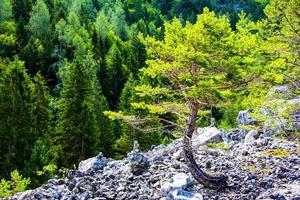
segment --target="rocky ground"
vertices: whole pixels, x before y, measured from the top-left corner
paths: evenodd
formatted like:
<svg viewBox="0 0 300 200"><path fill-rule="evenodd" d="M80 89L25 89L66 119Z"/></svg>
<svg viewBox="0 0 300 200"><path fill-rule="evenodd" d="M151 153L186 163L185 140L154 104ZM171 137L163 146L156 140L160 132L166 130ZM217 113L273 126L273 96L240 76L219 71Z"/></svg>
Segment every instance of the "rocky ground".
<svg viewBox="0 0 300 200"><path fill-rule="evenodd" d="M97 200L114 199L137 199L141 200L154 199L192 199L223 200L227 199L246 200L257 199L300 200L300 147L299 140L291 141L286 141L260 135L255 131L246 132L238 129L233 130L227 133L220 131L213 127L200 129L193 139L194 151L197 162L204 170L210 173L222 173L228 176L228 188L223 191L216 191L205 188L200 184L196 183L185 165L181 149L182 139L178 139L166 147L162 145L155 147L150 151L141 153L136 150L129 154L127 158L118 161L104 158L101 154L96 157L81 162L78 169L69 171L65 179L53 179L39 188L21 193L6 199L36 199L72 199L77 200L93 199ZM205 144L209 141L214 142L225 141L220 145L216 145L209 149ZM207 140L203 140L203 136L207 137Z"/></svg>

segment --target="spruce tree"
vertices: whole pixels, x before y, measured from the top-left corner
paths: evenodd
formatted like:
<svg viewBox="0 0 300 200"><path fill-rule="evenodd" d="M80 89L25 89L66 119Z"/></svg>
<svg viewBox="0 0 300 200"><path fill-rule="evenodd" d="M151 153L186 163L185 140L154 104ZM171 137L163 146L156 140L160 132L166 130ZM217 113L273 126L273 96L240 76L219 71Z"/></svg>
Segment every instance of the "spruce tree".
<svg viewBox="0 0 300 200"><path fill-rule="evenodd" d="M59 142L62 146L65 156L66 164L69 165L73 164L84 158L93 154L94 145L90 142L96 140L97 136L96 121L92 106L92 102L94 101L92 93L93 93L90 71L83 66L78 60L73 63L69 63L67 67L67 71L63 80L62 79L63 87L60 97L59 104L58 125L57 130L60 135Z"/></svg>
<svg viewBox="0 0 300 200"><path fill-rule="evenodd" d="M64 163L59 163L65 166L70 166L85 158L93 156L97 153L100 135L99 128L97 125L97 118L95 109L99 109L96 104L96 99L99 100L95 94L95 73L93 68L87 60L78 59L70 63L66 63L65 70L62 76L62 84L63 86L58 104L57 137L57 145L61 147L64 157Z"/></svg>
<svg viewBox="0 0 300 200"><path fill-rule="evenodd" d="M16 34L16 27L15 23L12 19L12 6L10 0L0 0L0 57L11 57L15 52L13 48L15 45L17 41Z"/></svg>
<svg viewBox="0 0 300 200"><path fill-rule="evenodd" d="M11 169L23 169L25 166L25 161L30 158L30 152L35 139L31 127L31 100L30 96L32 85L32 83L24 68L24 63L18 60L11 62L5 62L0 64L0 136L1 140L0 149L1 155L0 157L1 175L7 175Z"/></svg>
<svg viewBox="0 0 300 200"><path fill-rule="evenodd" d="M109 109L108 104L105 98L101 93L101 87L97 84L98 91L95 91L96 96L95 97L95 112L97 124L97 126L99 133L99 137L97 142L98 148L97 146L97 151L101 151L104 155L109 156L113 156L114 154L114 149L112 148L115 142L115 124L105 116L103 112ZM97 83L99 82L98 81L94 81Z"/></svg>
<svg viewBox="0 0 300 200"><path fill-rule="evenodd" d="M36 38L40 40L44 40L47 34L49 34L50 28L50 16L49 11L47 6L43 0L37 0L37 1L31 13L29 22L28 27L32 37Z"/></svg>
<svg viewBox="0 0 300 200"><path fill-rule="evenodd" d="M12 15L12 8L11 1L9 0L0 0L0 22L5 21L11 19Z"/></svg>
<svg viewBox="0 0 300 200"><path fill-rule="evenodd" d="M50 130L50 100L50 96L48 92L47 87L45 84L44 78L42 77L40 73L39 73L34 77L33 81L34 83L32 88L31 97L31 110L32 130L35 137L36 138L43 138L47 136L49 136Z"/></svg>
<svg viewBox="0 0 300 200"><path fill-rule="evenodd" d="M128 75L128 70L126 66L124 64L124 60L122 56L121 52L117 45L117 44L114 43L111 47L107 55L106 56L106 64L104 69L104 73L105 79L100 80L102 84L104 94L107 98L109 102L110 107L114 109L118 107L118 100L121 94L121 92L127 79Z"/></svg>

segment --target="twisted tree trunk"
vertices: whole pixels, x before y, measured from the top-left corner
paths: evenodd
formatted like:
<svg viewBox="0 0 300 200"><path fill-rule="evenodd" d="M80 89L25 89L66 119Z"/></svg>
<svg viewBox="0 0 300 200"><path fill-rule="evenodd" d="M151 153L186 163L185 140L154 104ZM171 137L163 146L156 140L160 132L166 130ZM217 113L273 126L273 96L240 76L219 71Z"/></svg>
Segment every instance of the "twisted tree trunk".
<svg viewBox="0 0 300 200"><path fill-rule="evenodd" d="M212 176L204 172L197 164L194 158L192 151L192 136L195 129L196 123L196 119L198 111L200 106L198 102L192 102L191 105L191 114L188 121L186 131L185 129L183 144L183 149L185 161L187 164L189 168L191 173L198 182L209 188L219 190L224 189L227 185L227 177L224 175L216 176Z"/></svg>

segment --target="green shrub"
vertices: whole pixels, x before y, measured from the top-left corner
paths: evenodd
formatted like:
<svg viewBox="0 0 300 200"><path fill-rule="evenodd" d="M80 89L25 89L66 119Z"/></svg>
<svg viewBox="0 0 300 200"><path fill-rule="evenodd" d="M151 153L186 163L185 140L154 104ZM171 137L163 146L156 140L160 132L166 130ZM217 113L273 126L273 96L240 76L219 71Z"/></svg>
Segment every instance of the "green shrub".
<svg viewBox="0 0 300 200"><path fill-rule="evenodd" d="M0 197L5 197L10 196L18 192L20 192L25 191L25 190L30 183L30 179L28 178L22 178L22 175L19 174L18 170L13 170L15 171L11 172L11 180L9 180L1 179L0 186Z"/></svg>
<svg viewBox="0 0 300 200"><path fill-rule="evenodd" d="M227 145L223 142L218 142L220 143L207 143L207 147L215 149L220 149L225 151L229 151L229 149Z"/></svg>
<svg viewBox="0 0 300 200"><path fill-rule="evenodd" d="M264 151L260 152L263 154L261 155L270 156L283 157L287 157L291 156L292 153L290 151L282 149L277 148L275 149Z"/></svg>

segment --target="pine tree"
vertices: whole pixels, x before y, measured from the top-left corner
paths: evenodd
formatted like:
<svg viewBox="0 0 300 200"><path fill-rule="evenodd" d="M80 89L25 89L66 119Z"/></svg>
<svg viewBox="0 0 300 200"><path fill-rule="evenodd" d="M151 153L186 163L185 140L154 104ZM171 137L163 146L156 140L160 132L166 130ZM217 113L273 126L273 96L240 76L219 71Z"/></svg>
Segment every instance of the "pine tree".
<svg viewBox="0 0 300 200"><path fill-rule="evenodd" d="M96 106L95 103L96 98L94 92L95 90L93 81L95 76L93 75L94 71L93 66L91 66L83 60L78 59L71 63L66 63L65 72L62 77L62 83L63 87L60 95L60 99L58 103L58 110L57 133L59 134L57 140L57 145L62 148L65 162L60 164L66 166L70 166L85 158L93 156L97 153L97 145L100 137L100 133L97 124L97 119L95 111Z"/></svg>
<svg viewBox="0 0 300 200"><path fill-rule="evenodd" d="M178 120L177 125L185 126L183 142L183 149L185 160L192 174L196 180L207 187L214 189L221 189L226 187L226 175L213 176L206 173L199 167L194 159L191 144L192 136L196 127L196 121L201 111L205 112L207 108L216 103L220 106L226 103L230 105L230 98L241 90L251 93L269 85L265 80L266 75L272 67L264 57L264 53L260 48L264 44L258 34L254 34L250 31L249 27L253 26L253 23L246 23L242 20L237 27L237 31L232 30L229 20L225 16L217 17L215 13L205 8L203 14L199 15L195 24L188 23L184 26L178 19L174 19L171 23L166 23L164 39L161 41L153 37L147 36L146 38L140 37L143 42L146 46L148 58L146 62L147 66L141 70L144 77L149 77L154 81L158 79L165 80L162 85L154 86L152 84L140 82L142 83L135 87L136 94L141 97L148 97L152 101L140 101L141 99L137 97L136 102L131 103L131 107L138 110L146 110L149 114L143 118L148 122L150 118L162 122L166 122L170 125L176 125L165 116L171 115L178 115ZM105 112L113 119L123 119L128 124L134 127L137 123L141 121L139 115L127 115L123 113L115 113ZM273 71L272 75L276 77L281 71Z"/></svg>
<svg viewBox="0 0 300 200"><path fill-rule="evenodd" d="M31 102L32 102L31 106L32 126L32 130L35 137L36 138L42 138L48 136L50 131L50 126L49 128L50 120L50 96L49 94L43 78L39 72L34 78L33 81L34 83L33 88L31 94Z"/></svg>
<svg viewBox="0 0 300 200"><path fill-rule="evenodd" d="M0 0L0 57L10 57L15 53L13 49L17 41L16 34L16 28L15 23L12 19L12 6L10 0Z"/></svg>
<svg viewBox="0 0 300 200"><path fill-rule="evenodd" d="M273 69L280 70L285 73L278 74L272 77L283 80L291 84L299 90L300 86L300 81L299 83L300 75L300 63L299 52L300 44L299 40L300 34L300 20L299 13L300 5L299 1L295 0L279 1L281 0L271 0L269 4L266 7L264 11L267 17L268 23L266 23L261 27L260 31L266 42L263 49L268 55L273 62ZM274 71L271 67L270 74Z"/></svg>
<svg viewBox="0 0 300 200"><path fill-rule="evenodd" d="M30 110L31 104L30 92L31 94L32 83L24 68L24 63L18 60L14 60L16 61L1 63L0 66L0 116L1 114L0 123L0 134L1 142L0 149L1 155L0 159L1 167L1 174L6 176L11 169L23 169L25 166L25 161L29 159L32 146L35 140L34 135L31 130L31 114Z"/></svg>
<svg viewBox="0 0 300 200"><path fill-rule="evenodd" d="M0 22L5 21L11 19L12 15L12 8L11 1L9 0L0 0Z"/></svg>
<svg viewBox="0 0 300 200"><path fill-rule="evenodd" d="M36 38L42 41L43 41L49 32L50 30L50 16L49 11L47 6L43 0L37 0L37 1L31 13L29 22L28 27L32 37Z"/></svg>
<svg viewBox="0 0 300 200"><path fill-rule="evenodd" d="M126 66L122 63L124 63L121 52L116 44L114 43L111 47L107 55L106 56L106 64L104 69L105 79L100 80L102 85L104 94L108 100L111 108L117 108L118 106L118 100L121 94L121 92L127 79L128 74L128 70Z"/></svg>

